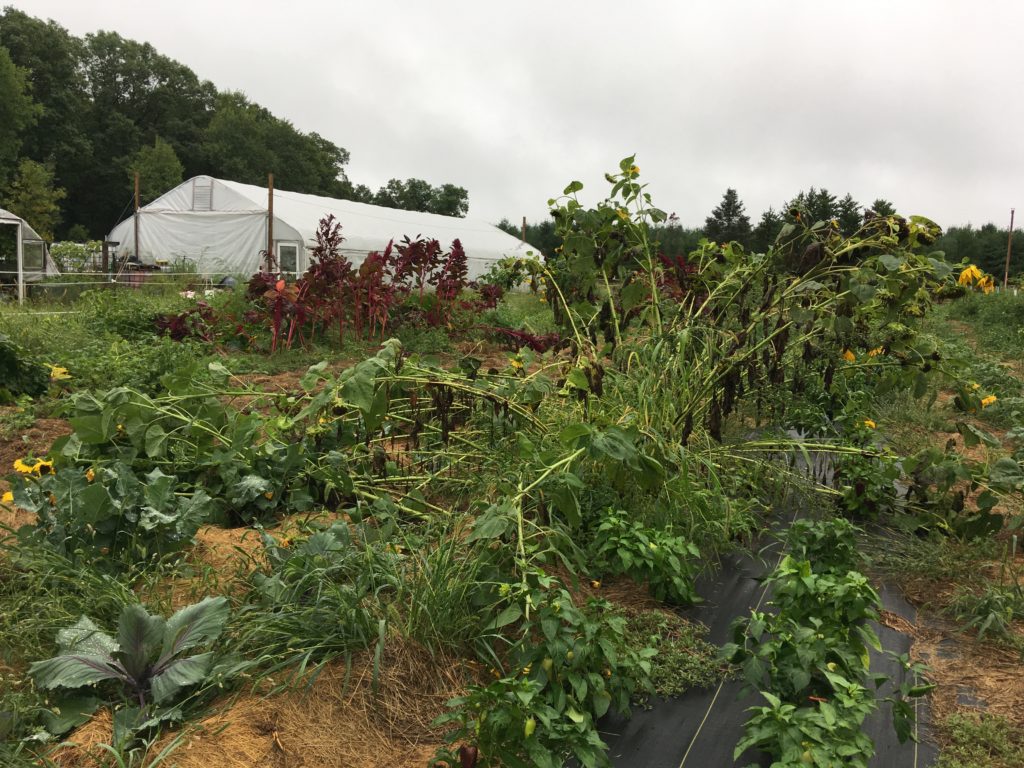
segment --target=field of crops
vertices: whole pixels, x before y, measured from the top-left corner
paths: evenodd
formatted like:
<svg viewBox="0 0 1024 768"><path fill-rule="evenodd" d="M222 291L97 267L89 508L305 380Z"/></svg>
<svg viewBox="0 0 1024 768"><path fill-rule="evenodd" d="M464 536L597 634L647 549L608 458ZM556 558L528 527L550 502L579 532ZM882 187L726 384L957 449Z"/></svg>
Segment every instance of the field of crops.
<svg viewBox="0 0 1024 768"><path fill-rule="evenodd" d="M204 295L186 284L88 292L73 302L0 309L0 459L4 467L0 574L0 760L6 765L117 766L514 766L707 765L682 736L649 758L608 749L625 714L733 684L747 699L726 730L729 753L778 766L883 766L863 724L882 718L894 744L918 738L937 746L940 767L1023 766L1024 557L1017 537L1024 519L1024 297L991 293L992 278L931 251L939 228L922 217L870 217L852 238L796 209L765 255L706 240L687 257L665 257L656 243L666 216L652 204L629 157L609 179L608 199L591 208L580 203L575 181L551 206L562 249L547 262L502 262L476 284L467 283L461 246L409 240L354 267L337 251L344 230L325 219L312 268L295 284L257 275L236 289ZM722 597L702 587L737 557L770 552L766 596L743 606L725 642L709 635L699 612ZM882 591L901 593L917 609L912 622L886 609ZM905 637L908 651L887 660L881 630Z"/></svg>

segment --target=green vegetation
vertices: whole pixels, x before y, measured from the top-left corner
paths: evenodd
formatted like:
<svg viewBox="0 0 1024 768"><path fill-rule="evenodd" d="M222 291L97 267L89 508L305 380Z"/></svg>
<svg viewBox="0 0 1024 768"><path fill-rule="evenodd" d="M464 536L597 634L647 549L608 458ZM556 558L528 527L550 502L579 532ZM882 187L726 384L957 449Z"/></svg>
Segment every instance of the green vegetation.
<svg viewBox="0 0 1024 768"><path fill-rule="evenodd" d="M1024 764L1024 745L1019 728L1002 717L989 714L968 715L956 713L940 724L949 742L944 747L938 763L938 768L1021 768Z"/></svg>
<svg viewBox="0 0 1024 768"><path fill-rule="evenodd" d="M438 765L455 766L475 753L480 766L608 764L597 721L611 710L625 714L653 693L673 695L729 674L704 641L702 628L633 604L640 589L658 606L693 605L697 573L772 525L775 507L811 495L820 520L796 523L786 536L790 554L771 577L777 614L758 611L739 625L727 653L768 704L755 710L737 750L756 745L788 764L859 765L873 752L859 725L878 705L864 657L877 643L878 597L861 568L859 521L904 530L905 573L953 570L963 549L1014 528L1024 472L1012 451L978 456L1000 443L986 423L1010 386L993 368L974 389L971 362L921 320L956 276L932 248L939 229L924 217L871 216L847 237L838 225L791 213L766 253L748 253L739 242L699 242L683 261L660 257L653 233L672 224L646 193L632 157L610 175L608 198L591 208L580 202L578 181L550 202L560 249L542 264L499 263L483 284L468 286L461 244L407 239L355 267L340 254L337 222L322 221L313 267L294 284L254 275L246 288L198 296L186 282L158 292L94 290L67 305L73 314L47 316L3 310L0 326L36 360L54 366L29 410L65 416L72 434L19 452L4 507L17 507L21 527L0 552L0 650L13 682L1 695L11 762L48 754L58 730L44 686L89 688L110 707L115 728L106 751L126 764L141 765L175 729L247 690L273 691L314 682L329 665L360 666L374 708L389 694L395 653L416 654L448 672L452 684L432 735ZM881 435L885 403L914 403L919 417L939 385L956 388L948 422L968 453L917 442L905 453ZM156 682L174 663L154 653L182 605L204 605L218 617L200 645L218 655L191 662L173 694ZM992 637L1008 636L1016 616L1010 577L972 590L961 618ZM95 663L121 681L62 676L74 628L119 626L119 647ZM927 690L914 682L894 694L897 731L905 738L913 712L905 700ZM833 484L807 476L813 453L837 468ZM220 535L238 545L227 564L212 541ZM49 598L34 615L27 594ZM532 292L502 295L518 282ZM930 564L924 547L945 554Z"/></svg>
<svg viewBox="0 0 1024 768"><path fill-rule="evenodd" d="M880 599L862 574L849 569L854 540L852 528L841 522L803 525L789 535L796 551L814 552L814 562L786 556L769 578L776 614L754 611L748 619L740 619L733 626L733 642L723 648L723 658L741 666L747 684L767 701L767 706L755 707L735 751L736 758L751 747L770 753L778 765L867 766L875 746L861 730L862 721L878 707L870 687L878 688L887 678L870 673L869 650L881 651L880 641L867 622L879 620ZM894 726L901 742L911 737L914 711L905 698L923 696L932 686L917 684L915 679L924 669L902 659L911 676L891 699ZM830 540L841 544L833 555L818 545Z"/></svg>
<svg viewBox="0 0 1024 768"><path fill-rule="evenodd" d="M211 673L214 657L212 652L187 655L187 651L213 642L223 630L229 611L226 598L216 597L181 609L167 619L152 615L140 604L127 604L120 615L116 639L106 634L87 616L57 634L58 655L51 659L34 662L28 671L40 689L75 689L109 682L126 704L115 709L113 745L116 751L124 751L130 744L136 732L178 715L169 706L184 688L204 682ZM47 722L47 729L56 735L86 721L102 701L99 697L78 697L58 699L55 709L61 713Z"/></svg>
<svg viewBox="0 0 1024 768"><path fill-rule="evenodd" d="M669 697L677 696L692 688L706 688L717 684L722 677L728 673L722 666L715 663L719 649L705 640L706 630L701 626L680 618L677 614L658 610L647 610L627 616L626 629L626 642L637 648L651 647L658 653L651 657L650 679L654 692L660 696Z"/></svg>

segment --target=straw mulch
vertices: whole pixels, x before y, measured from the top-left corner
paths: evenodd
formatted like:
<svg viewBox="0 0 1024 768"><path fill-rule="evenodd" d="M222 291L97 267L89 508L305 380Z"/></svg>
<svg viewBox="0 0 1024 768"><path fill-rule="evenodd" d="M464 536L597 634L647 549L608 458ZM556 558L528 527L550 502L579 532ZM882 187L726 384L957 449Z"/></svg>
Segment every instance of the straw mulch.
<svg viewBox="0 0 1024 768"><path fill-rule="evenodd" d="M177 738L180 742L163 765L181 768L251 768L258 765L270 768L423 768L443 741L443 731L431 729L431 722L445 710L445 701L465 691L467 672L446 659L433 658L421 648L395 640L389 643L381 661L380 676L374 693L372 653L360 654L349 667L341 660L330 663L314 678L276 695L248 693L234 697L201 721L187 725L183 732L167 734L149 750L149 763ZM77 746L61 749L54 758L64 768L92 768L101 764L105 754L99 745L111 739L111 716L104 711L68 738Z"/></svg>

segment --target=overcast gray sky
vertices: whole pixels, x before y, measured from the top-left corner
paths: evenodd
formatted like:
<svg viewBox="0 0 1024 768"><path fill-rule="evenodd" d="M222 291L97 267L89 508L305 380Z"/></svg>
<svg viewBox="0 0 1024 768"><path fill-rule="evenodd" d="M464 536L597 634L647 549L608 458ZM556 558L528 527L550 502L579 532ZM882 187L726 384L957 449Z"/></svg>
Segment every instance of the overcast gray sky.
<svg viewBox="0 0 1024 768"><path fill-rule="evenodd" d="M1024 44L1024 2L1005 0L918 0L838 2L805 0L634 2L595 0L446 1L250 0L2 0L36 16L54 19L78 36L104 28L152 45L223 89L239 90L304 131L316 131L350 151L349 178L375 188L394 177L456 183L470 190L470 216L489 220L545 217L546 202L574 178L585 182L584 199L594 202L605 194L604 174L633 152L656 205L677 213L685 225L700 225L728 187L736 187L752 219L813 184L868 204L879 196L893 201L901 213L928 215L944 226L992 221L1005 227L1024 180Z"/></svg>

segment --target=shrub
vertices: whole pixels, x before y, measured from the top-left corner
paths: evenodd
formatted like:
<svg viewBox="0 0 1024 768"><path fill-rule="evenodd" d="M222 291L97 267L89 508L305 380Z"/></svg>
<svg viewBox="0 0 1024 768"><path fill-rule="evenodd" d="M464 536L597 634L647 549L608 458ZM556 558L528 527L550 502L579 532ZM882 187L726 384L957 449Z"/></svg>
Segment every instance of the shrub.
<svg viewBox="0 0 1024 768"><path fill-rule="evenodd" d="M31 358L26 349L16 344L6 335L0 333L0 404L13 403L16 398L25 395L33 397L43 394L47 388L50 374L45 366Z"/></svg>

